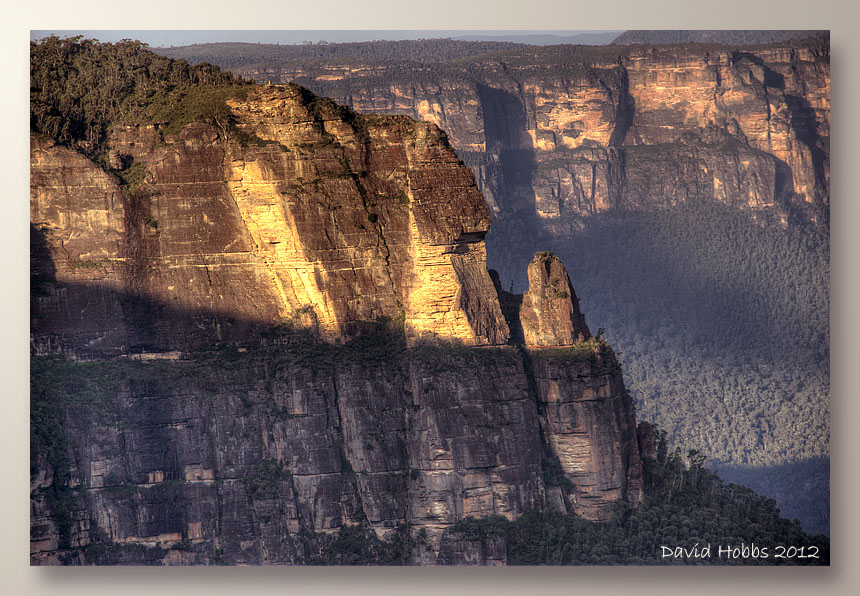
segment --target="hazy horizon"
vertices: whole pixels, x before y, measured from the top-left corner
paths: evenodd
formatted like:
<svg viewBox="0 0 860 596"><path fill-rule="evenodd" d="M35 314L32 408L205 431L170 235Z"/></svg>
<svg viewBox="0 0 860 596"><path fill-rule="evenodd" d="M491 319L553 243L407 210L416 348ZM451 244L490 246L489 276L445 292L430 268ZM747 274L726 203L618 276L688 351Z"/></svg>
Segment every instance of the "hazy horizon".
<svg viewBox="0 0 860 596"><path fill-rule="evenodd" d="M30 30L30 40L37 40L53 35L61 37L81 36L104 42L115 42L124 39L135 39L155 47L163 48L206 43L253 43L295 45L309 42L316 43L321 41L336 43L388 40L392 41L436 38L475 39L486 41L514 41L533 44L556 43L609 43L602 40L622 34L623 30L379 30L152 30L58 30Z"/></svg>

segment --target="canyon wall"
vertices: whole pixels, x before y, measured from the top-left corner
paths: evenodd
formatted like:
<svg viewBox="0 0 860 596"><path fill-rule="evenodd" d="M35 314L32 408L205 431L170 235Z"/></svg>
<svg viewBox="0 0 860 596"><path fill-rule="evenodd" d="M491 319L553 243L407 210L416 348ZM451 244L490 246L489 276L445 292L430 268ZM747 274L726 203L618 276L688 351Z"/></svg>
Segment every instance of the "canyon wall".
<svg viewBox="0 0 860 596"><path fill-rule="evenodd" d="M320 67L287 60L233 70L259 80L296 81L365 113L401 113L438 124L450 137L452 145L471 168L494 213L503 217L528 215L550 231L560 219L616 208L665 206L680 201L711 198L749 208L790 207L810 218L824 218L829 200L829 46L821 40L735 48L712 44L584 48L575 46L531 47L463 59L460 64L442 63L406 70L393 55L388 63L340 65L335 59Z"/></svg>
<svg viewBox="0 0 860 596"><path fill-rule="evenodd" d="M534 354L529 372L515 348L389 350L376 358L352 349L314 348L296 341L236 353L186 354L180 359L145 357L77 362L33 359L33 407L40 417L33 431L53 436L54 449L34 450L31 483L31 561L36 564L186 563L285 564L333 563L339 532L360 527L389 542L403 530L414 543L397 563L436 564L441 549L452 557L449 528L464 518L500 515L510 520L536 508L601 520L618 499L635 504L642 499L641 467L631 400L624 389L620 369L610 349L590 345L581 353Z"/></svg>
<svg viewBox="0 0 860 596"><path fill-rule="evenodd" d="M568 265L594 331L604 326L617 349L625 352L627 382L638 402L640 416L667 429L670 443L700 447L728 481L744 484L776 500L788 517L797 516L809 530L828 533L830 521L827 465L818 463L829 454L829 223L830 51L826 37L751 46L732 33L703 31L694 36L703 43L670 43L651 35L656 45L485 48L467 52L440 39L411 42L409 54L392 43L382 52L376 43L323 46L205 46L163 51L195 61L205 59L261 81L295 81L367 113L397 112L440 124L457 153L472 170L492 213L493 225L486 238L489 265L498 271L498 287L523 292L530 284L525 267L536 251L554 250ZM519 313L520 303L507 297L502 306ZM523 332L514 325L510 333L524 343ZM783 465L801 470L795 477Z"/></svg>
<svg viewBox="0 0 860 596"><path fill-rule="evenodd" d="M486 269L484 237L490 224L489 211L471 177L436 126L399 117L361 117L293 85L252 89L246 98L229 101L233 125L191 123L175 134L164 133L164 122L122 124L110 130L106 168L44 137L31 138L31 559L34 564L301 564L351 562L354 545L388 563L504 563L504 552L478 553L451 528L466 517L515 517L537 508L601 519L619 499L634 505L643 499L641 465L632 404L611 347L591 337L562 262L543 253L528 268L536 288L524 297L504 294ZM508 345L512 328L527 338L527 347Z"/></svg>

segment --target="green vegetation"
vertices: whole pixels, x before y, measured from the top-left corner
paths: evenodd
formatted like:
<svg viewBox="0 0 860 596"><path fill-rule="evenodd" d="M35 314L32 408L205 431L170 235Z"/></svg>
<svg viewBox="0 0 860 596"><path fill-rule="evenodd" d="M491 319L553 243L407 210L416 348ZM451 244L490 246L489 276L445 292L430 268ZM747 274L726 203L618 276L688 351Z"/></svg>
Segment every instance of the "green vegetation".
<svg viewBox="0 0 860 596"><path fill-rule="evenodd" d="M92 407L96 411L109 404L109 394L127 379L137 377L133 373L134 365L142 366L138 363L132 363L130 368L126 363L90 362L78 362L59 357L31 357L30 376L32 399L37 408L53 408L65 406ZM33 408L31 408L31 430L42 431L42 424L33 424ZM102 411L100 416L108 416L108 412ZM49 433L51 429L43 429ZM31 441L34 436L31 431Z"/></svg>
<svg viewBox="0 0 860 596"><path fill-rule="evenodd" d="M532 357L553 361L557 363L569 364L577 362L588 362L595 363L600 359L610 363L615 363L615 355L609 344L601 338L592 337L587 340L570 346L555 348L542 349L532 352Z"/></svg>
<svg viewBox="0 0 860 596"><path fill-rule="evenodd" d="M410 200L406 191L401 190L394 198L400 206L409 207L410 203Z"/></svg>
<svg viewBox="0 0 860 596"><path fill-rule="evenodd" d="M417 341L409 351L410 358L423 365L428 372L434 374L449 372L455 372L460 373L466 370L474 370L484 364L495 363L499 365L516 365L521 359L518 349L512 346L500 346L476 348L468 346L458 340L444 341L437 340L433 342Z"/></svg>
<svg viewBox="0 0 860 596"><path fill-rule="evenodd" d="M659 44L674 44L700 42L709 43L721 43L733 45L747 45L785 42L802 40L812 38L823 41L829 39L829 32L825 31L805 30L725 30L721 31L701 30L628 30L618 36L612 43L621 45L644 44L650 45Z"/></svg>
<svg viewBox="0 0 860 596"><path fill-rule="evenodd" d="M291 473L280 461L273 459L264 459L259 461L250 468L244 479L245 484L249 494L253 499L264 499L278 497L281 491L280 484L291 480Z"/></svg>
<svg viewBox="0 0 860 596"><path fill-rule="evenodd" d="M229 130L229 137L237 142L244 147L256 146L257 147L265 147L275 145L283 152L290 152L289 148L275 140L269 140L263 139L252 133L248 133L235 126Z"/></svg>
<svg viewBox="0 0 860 596"><path fill-rule="evenodd" d="M114 173L119 179L124 190L131 191L136 191L142 186L148 173L145 164L140 161L134 161L123 170L114 171Z"/></svg>
<svg viewBox="0 0 860 596"><path fill-rule="evenodd" d="M44 494L50 510L54 512L54 520L58 528L60 549L70 547L71 533L71 513L73 497L69 484L71 463L67 447L66 426L63 411L52 397L39 386L31 387L30 422L30 473L32 478L42 469L48 467L53 475L54 481Z"/></svg>
<svg viewBox="0 0 860 596"><path fill-rule="evenodd" d="M186 123L197 120L213 123L223 128L228 124L224 118L229 112L224 102L228 97L239 96L247 89L245 81L210 64L189 65L183 61L171 60L148 51L147 46L137 41L126 40L113 44L103 44L79 37L63 39L54 36L30 44L30 130L54 139L61 143L78 148L90 157L105 163L104 145L109 128L116 123L142 120L169 122L165 132L174 132Z"/></svg>
<svg viewBox="0 0 860 596"><path fill-rule="evenodd" d="M409 525L401 524L396 527L388 540L380 540L372 530L364 526L347 524L340 527L338 533L333 541L323 534L306 532L302 536L306 547L316 544L322 545L316 553L306 552L306 563L310 565L404 565L408 564L411 551L414 544Z"/></svg>
<svg viewBox="0 0 860 596"><path fill-rule="evenodd" d="M576 516L542 512L530 512L511 522L499 516L482 519L467 518L447 530L468 540L485 542L490 538L505 537L509 565L715 564L724 565L829 565L829 541L826 537L805 535L797 521L792 522L780 517L774 501L759 496L748 489L733 484L725 485L717 475L703 467L703 457L694 451L688 453L689 467L685 466L679 452L666 455L665 448L659 461L645 460L646 501L637 508L618 506L607 522L593 522ZM702 548L711 544L711 558L663 558L661 546L692 548L697 544ZM752 545L767 550L768 558L730 558L718 555L718 547ZM779 546L803 548L806 556L817 553L818 558L777 558Z"/></svg>
<svg viewBox="0 0 860 596"><path fill-rule="evenodd" d="M397 61L413 61L421 63L431 63L460 58L465 55L479 55L501 50L517 48L519 44L507 42L474 42L445 39L430 39L426 40L415 40L337 43L322 42L314 44L292 45L238 43L198 44L175 48L155 49L160 54L193 63L207 62L220 64L224 68L236 68L270 62L278 63L293 60L311 64L333 60L342 60L348 63L390 61L394 56Z"/></svg>
<svg viewBox="0 0 860 596"><path fill-rule="evenodd" d="M312 89L321 95L344 98L376 86L387 89L393 81L402 84L428 84L438 89L439 83L457 81L471 84L476 80L487 84L504 79L520 82L553 76L590 78L596 83L620 76L620 68L596 68L591 65L617 63L635 49L625 46L591 46L573 45L533 46L504 42L473 42L444 39L296 45L246 44L199 44L176 48L156 49L160 54L194 63L210 63L239 72L251 72L262 83L295 81ZM784 42L788 46L809 48L817 59L829 57L829 47L821 38ZM691 51L700 56L709 51L726 51L726 46L714 43L702 43L695 46L663 46L657 50L668 52ZM332 66L344 68L345 79L331 81L317 81L316 76L332 74ZM363 67L360 73L352 74L345 69Z"/></svg>
<svg viewBox="0 0 860 596"><path fill-rule="evenodd" d="M122 117L121 122L157 122L166 123L164 127L159 129L162 134L167 135L176 134L190 122L203 122L215 125L225 138L233 131L230 107L225 103L230 98L242 99L246 97L250 87L246 85L235 84L206 85L183 83L171 88L160 91L147 98L143 105L136 109L130 110ZM248 142L255 142L251 134L246 136ZM266 143L261 139L256 142Z"/></svg>

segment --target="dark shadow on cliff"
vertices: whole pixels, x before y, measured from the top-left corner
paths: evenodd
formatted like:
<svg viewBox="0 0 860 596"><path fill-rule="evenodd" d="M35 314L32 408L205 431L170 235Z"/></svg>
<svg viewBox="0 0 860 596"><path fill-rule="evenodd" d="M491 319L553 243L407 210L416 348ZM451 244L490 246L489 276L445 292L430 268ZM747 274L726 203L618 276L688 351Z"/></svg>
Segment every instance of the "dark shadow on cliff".
<svg viewBox="0 0 860 596"><path fill-rule="evenodd" d="M164 480L146 490L146 498L130 498L140 489L128 486L153 482L139 473L105 477L105 484L133 508L145 506L145 516L155 516L145 527L148 536L168 532L185 532L186 511L175 508L175 502L195 502L200 498L195 487L183 481L187 474L177 454L183 448L176 432L169 427L188 408L231 408L250 417L267 416L287 422L297 417L272 400L279 370L381 370L404 366L405 342L396 325L384 319L356 327L353 337L342 344L324 343L307 330L264 322L239 319L210 309L187 309L137 296L129 304L144 304L146 316L152 316L150 341L147 345L120 344L114 348L78 343L74 334L51 332L87 320L93 330L114 329L117 338L136 336L134 331L113 319L114 314L126 312L119 306L129 299L122 290L94 282L66 282L44 279L40 295L33 294L33 337L52 336L51 342L33 342L50 354L73 353L93 363L79 362L48 356L33 359L32 410L38 414L51 405L49 396L58 392L67 400L53 418L34 423L38 437L73 435L79 443L93 423L92 417L109 416L98 424L119 425L122 444L117 448L134 455L136 470L162 469ZM442 345L420 347L409 351L434 373L462 374L470 362L487 358L512 365L520 359L516 353ZM257 446L237 448L234 443L242 440L242 423L223 435L207 437L213 445L199 448L215 452L214 441L225 441L225 477L247 483L249 464L262 458ZM68 477L71 461L52 460L50 443L41 451L59 478ZM34 233L34 269L52 271L52 264L40 260L46 255ZM55 504L72 510L80 505L68 488L61 490ZM502 292L506 310L515 307L517 298ZM342 464L344 477L348 481L350 467ZM130 356L147 359L155 359L137 363ZM122 408L111 415L108 406ZM402 395L408 405L410 392ZM352 522L361 518L358 509ZM232 465L229 457L239 458Z"/></svg>
<svg viewBox="0 0 860 596"><path fill-rule="evenodd" d="M815 204L825 208L813 209L815 215L829 225L829 186L826 173L827 164L829 160L829 138L819 138L815 111L808 100L801 96L786 93L785 77L768 66L761 57L745 52L735 52L732 60L736 61L740 59L750 62L762 68L764 75L763 79L764 93L769 88L777 89L782 92L789 112L789 123L796 136L811 152L815 186ZM788 207L799 213L795 215L802 216L812 208L801 201L794 200L793 178L791 168L783 161L777 159L777 168L776 197Z"/></svg>
<svg viewBox="0 0 860 596"><path fill-rule="evenodd" d="M323 342L315 330L291 324L252 320L211 309L179 307L137 294L130 294L100 282L43 282L31 292L31 352L35 355L69 354L84 359L117 357L144 353L179 352L203 352L273 346L316 346L320 349L345 349L354 355L375 359L375 352L366 350L373 344L401 349L405 345L402 333L391 319L381 318L375 321L358 321L347 327L347 341L340 343Z"/></svg>
<svg viewBox="0 0 860 596"><path fill-rule="evenodd" d="M30 226L30 255L29 259L30 267L30 290L31 298L39 296L46 295L47 291L45 285L56 281L56 268L46 243L44 232L40 229L31 223Z"/></svg>
<svg viewBox="0 0 860 596"><path fill-rule="evenodd" d="M504 187L507 191L502 209L516 211L525 216L534 218L534 194L532 190L532 180L536 165L535 156L532 142L527 132L529 126L526 112L521 98L507 91L491 87L481 83L476 83L476 91L483 114L483 124L487 153L497 155Z"/></svg>
<svg viewBox="0 0 860 596"><path fill-rule="evenodd" d="M511 336L510 341L514 344L524 344L524 333L520 316L520 310L523 300L523 294L517 294L505 291L502 287L500 278L498 273L495 269L490 269L489 274L496 290L502 312L510 329Z"/></svg>

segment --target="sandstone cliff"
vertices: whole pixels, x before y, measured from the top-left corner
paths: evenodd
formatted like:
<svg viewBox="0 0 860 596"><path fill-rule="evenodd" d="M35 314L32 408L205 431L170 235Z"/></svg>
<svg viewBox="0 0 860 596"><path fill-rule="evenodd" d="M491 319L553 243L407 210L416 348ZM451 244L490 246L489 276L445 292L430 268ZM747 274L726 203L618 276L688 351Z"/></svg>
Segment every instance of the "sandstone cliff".
<svg viewBox="0 0 860 596"><path fill-rule="evenodd" d="M493 211L502 215L530 213L551 230L556 219L619 207L660 206L690 199L712 198L754 208L790 205L811 217L825 218L820 208L829 204L829 47L825 38L776 44L739 47L711 44L585 48L580 46L524 47L487 56L473 56L459 64L439 63L416 72L404 70L395 58L362 66L331 61L319 67L288 60L234 70L261 80L295 81L343 102L364 113L402 113L437 124L449 133L453 146L472 169Z"/></svg>
<svg viewBox="0 0 860 596"><path fill-rule="evenodd" d="M731 481L749 486L779 501L783 510L817 532L830 531L827 466L819 463L829 452L828 244L829 168L829 47L826 39L744 46L757 40L724 32L682 32L671 45L591 48L578 46L458 49L439 40L412 43L410 55L390 46L383 55L375 44L266 48L267 57L245 45L243 60L222 64L261 80L294 80L367 113L398 112L441 124L458 154L472 170L494 216L487 240L489 266L498 270L506 288L526 289L526 265L536 250L555 250L576 275L575 284L592 323L605 326L628 362L627 381L639 401L641 415L659 422L679 445L694 440ZM783 463L793 461L807 489L799 493ZM218 62L218 44L207 47L207 61ZM736 379L743 379L735 400L726 396ZM515 315L510 333L523 342ZM194 62L193 47L183 55Z"/></svg>
<svg viewBox="0 0 860 596"><path fill-rule="evenodd" d="M539 253L531 262L528 268L529 291L524 294L519 313L520 324L524 334L524 341L527 346L557 346L570 345L589 339L591 335L579 307L579 303L567 273L560 260L550 253Z"/></svg>
<svg viewBox="0 0 860 596"><path fill-rule="evenodd" d="M229 129L195 122L170 135L158 122L117 125L108 134L108 171L71 149L37 136L31 142L32 403L31 561L38 564L262 564L349 563L354 539L384 562L424 564L504 561L504 553L477 555L448 528L463 518L499 515L512 519L531 509L546 509L600 519L619 498L635 504L642 498L641 466L632 407L611 348L590 337L565 269L554 257L535 260L534 287L523 299L523 316L506 317L484 259L489 213L471 177L435 126L405 119L356 116L295 86L259 88L229 103L235 122ZM507 346L511 325L522 331L531 350Z"/></svg>
<svg viewBox="0 0 860 596"><path fill-rule="evenodd" d="M386 317L403 325L409 338L439 336L475 344L505 344L508 329L495 301L486 297L495 293L486 271L483 238L490 226L489 212L470 174L459 162L436 127L399 118L364 118L347 123L334 104L304 97L298 87L261 89L246 100L232 102L239 133L256 135L251 143L220 137L215 127L193 123L174 138L162 139L156 123L113 128L109 142L112 162L146 172L137 187L121 189L121 183L72 150L43 140L33 140L31 152L33 173L31 223L44 235L55 259L57 281L98 281L101 285L188 309L207 308L228 317L315 327L326 340L347 336L357 324ZM146 345L147 337L135 337L127 316L113 318L109 329L92 328L89 310L104 307L87 297L75 310L54 309L51 326L59 335L40 334L40 341L107 349L121 345ZM157 334L162 347L181 348L195 331L178 320ZM128 314L114 298L106 297L114 310Z"/></svg>

